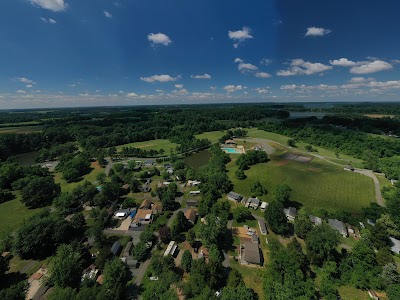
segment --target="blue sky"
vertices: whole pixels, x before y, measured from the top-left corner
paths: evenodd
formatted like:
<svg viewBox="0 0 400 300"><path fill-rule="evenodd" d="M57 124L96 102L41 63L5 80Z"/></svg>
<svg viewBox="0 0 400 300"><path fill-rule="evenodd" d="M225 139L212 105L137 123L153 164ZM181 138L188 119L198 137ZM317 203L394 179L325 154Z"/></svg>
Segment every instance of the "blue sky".
<svg viewBox="0 0 400 300"><path fill-rule="evenodd" d="M200 0L0 0L0 109L17 108L74 106L243 102L366 101L400 101L400 19L398 15L400 8L398 1L388 0L383 4L376 1L314 0Z"/></svg>

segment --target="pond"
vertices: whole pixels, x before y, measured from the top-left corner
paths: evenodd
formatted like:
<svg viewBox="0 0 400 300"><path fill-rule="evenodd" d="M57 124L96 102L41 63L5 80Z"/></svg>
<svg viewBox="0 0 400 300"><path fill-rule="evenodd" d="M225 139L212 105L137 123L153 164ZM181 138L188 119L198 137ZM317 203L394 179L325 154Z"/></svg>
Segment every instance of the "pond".
<svg viewBox="0 0 400 300"><path fill-rule="evenodd" d="M188 166L196 170L197 170L206 165L208 162L211 156L211 154L208 150L204 150L193 154L190 156L183 159Z"/></svg>

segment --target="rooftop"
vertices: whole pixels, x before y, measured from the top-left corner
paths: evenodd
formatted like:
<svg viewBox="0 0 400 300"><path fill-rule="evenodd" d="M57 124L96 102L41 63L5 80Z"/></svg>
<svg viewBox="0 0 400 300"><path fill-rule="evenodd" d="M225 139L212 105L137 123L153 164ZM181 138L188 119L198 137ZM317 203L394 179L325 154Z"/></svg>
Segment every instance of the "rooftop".
<svg viewBox="0 0 400 300"><path fill-rule="evenodd" d="M246 262L254 264L258 264L261 265L261 258L259 249L258 244L256 244L251 242L247 242L243 244L244 249L243 252L244 253L243 258Z"/></svg>

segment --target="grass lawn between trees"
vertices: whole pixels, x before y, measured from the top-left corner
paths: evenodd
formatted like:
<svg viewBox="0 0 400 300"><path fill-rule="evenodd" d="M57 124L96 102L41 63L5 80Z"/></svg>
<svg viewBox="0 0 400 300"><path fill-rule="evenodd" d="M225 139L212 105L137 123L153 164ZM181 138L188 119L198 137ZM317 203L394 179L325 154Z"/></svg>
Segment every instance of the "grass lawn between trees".
<svg viewBox="0 0 400 300"><path fill-rule="evenodd" d="M156 139L158 140L154 140L139 142L132 143L116 146L116 148L119 152L120 150L121 152L122 148L127 147L139 148L143 150L155 150L159 151L161 149L165 150L165 154L170 154L171 147L175 153L175 149L178 145L178 144L170 142L169 140L163 139Z"/></svg>

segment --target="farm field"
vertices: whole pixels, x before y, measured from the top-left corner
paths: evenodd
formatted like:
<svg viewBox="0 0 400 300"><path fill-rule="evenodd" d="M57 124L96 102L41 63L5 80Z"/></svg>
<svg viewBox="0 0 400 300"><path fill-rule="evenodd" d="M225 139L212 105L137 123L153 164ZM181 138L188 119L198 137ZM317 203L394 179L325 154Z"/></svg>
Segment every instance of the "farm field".
<svg viewBox="0 0 400 300"><path fill-rule="evenodd" d="M0 234L6 231L6 232L17 230L24 220L41 211L44 208L34 209L28 209L20 200L20 195L17 194L15 199L4 203L0 204Z"/></svg>
<svg viewBox="0 0 400 300"><path fill-rule="evenodd" d="M176 146L178 146L178 144L173 143L168 140L164 139L160 139L156 140L152 140L148 141L131 143L122 145L120 145L116 147L118 151L122 150L122 148L126 147L130 147L139 148L145 150L155 150L159 151L160 149L164 149L165 153L165 154L169 154L171 149L171 148L175 151Z"/></svg>
<svg viewBox="0 0 400 300"><path fill-rule="evenodd" d="M201 134L196 135L194 136L198 139L207 139L211 141L211 143L213 143L218 142L218 141L225 133L225 131L214 131L210 132L205 132Z"/></svg>
<svg viewBox="0 0 400 300"><path fill-rule="evenodd" d="M362 207L368 206L369 203L375 201L374 185L371 179L365 176L347 171L345 171L340 167L328 163L318 159L313 159L310 163L306 164L282 159L276 156L272 156L272 160L265 164L258 164L245 171L247 178L244 180L237 180L235 173L237 167L235 164L236 157L232 156L232 160L227 166L230 178L234 185L234 191L240 193L246 196L251 196L250 186L252 182L259 180L267 189L269 193L258 198L264 201L272 201L272 188L278 184L285 183L292 187L293 191L292 196L293 201L301 203L306 210L311 213L314 208L321 208L332 211L340 209L346 210L355 213L359 213Z"/></svg>
<svg viewBox="0 0 400 300"><path fill-rule="evenodd" d="M42 131L43 127L44 126L39 125L37 126L29 126L11 127L7 127L0 128L0 134L11 133L29 133L38 132ZM0 126L1 127L1 124Z"/></svg>
<svg viewBox="0 0 400 300"><path fill-rule="evenodd" d="M70 192L76 187L83 184L86 181L93 183L96 179L96 177L99 173L104 172L104 168L103 168L96 162L92 162L91 165L92 170L89 174L85 175L81 181L77 182L68 183L67 181L62 178L62 173L56 173L54 174L55 182L61 185L61 191L64 192Z"/></svg>

